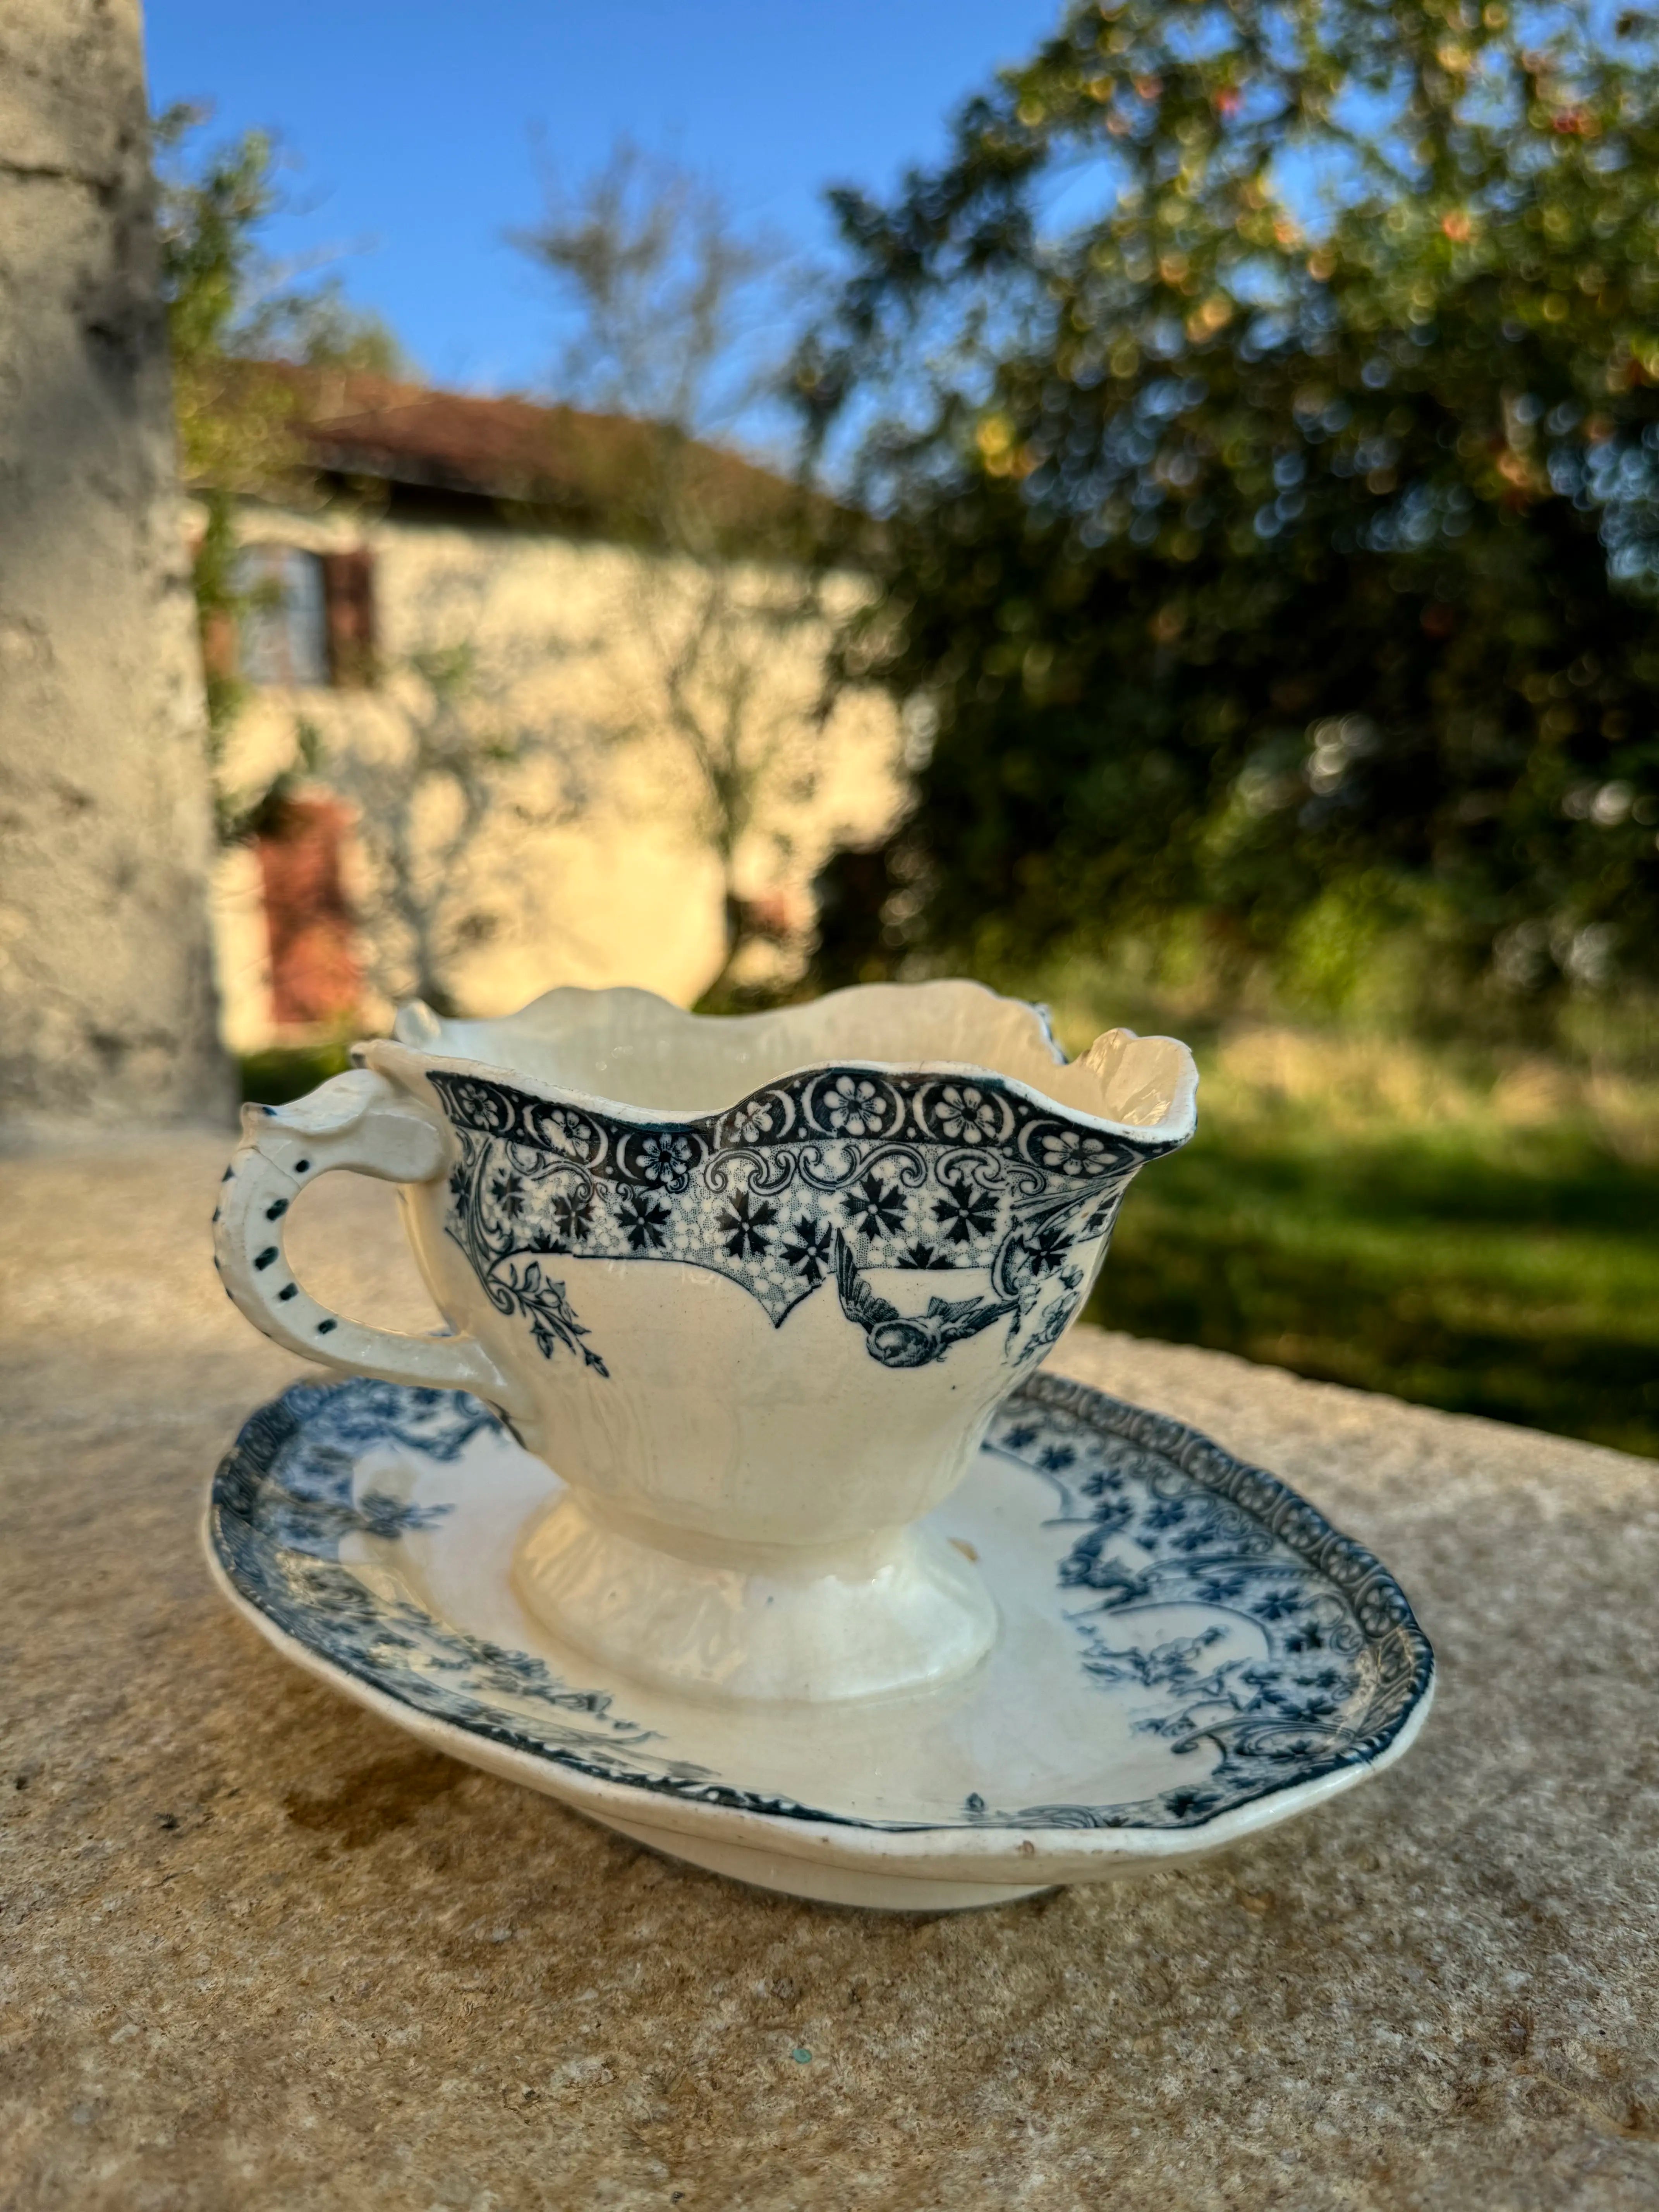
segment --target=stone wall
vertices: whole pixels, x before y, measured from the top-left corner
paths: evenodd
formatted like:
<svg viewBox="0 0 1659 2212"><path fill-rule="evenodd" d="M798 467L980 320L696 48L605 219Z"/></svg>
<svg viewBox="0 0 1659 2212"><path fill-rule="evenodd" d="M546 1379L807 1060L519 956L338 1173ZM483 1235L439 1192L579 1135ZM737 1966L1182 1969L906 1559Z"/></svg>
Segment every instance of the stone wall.
<svg viewBox="0 0 1659 2212"><path fill-rule="evenodd" d="M178 502L165 326L157 292L146 101L137 0L4 0L0 8L0 1111L15 1120L106 1117L126 1109L153 1118L221 1111L231 1095L215 1024L205 886L211 860L199 669Z"/></svg>

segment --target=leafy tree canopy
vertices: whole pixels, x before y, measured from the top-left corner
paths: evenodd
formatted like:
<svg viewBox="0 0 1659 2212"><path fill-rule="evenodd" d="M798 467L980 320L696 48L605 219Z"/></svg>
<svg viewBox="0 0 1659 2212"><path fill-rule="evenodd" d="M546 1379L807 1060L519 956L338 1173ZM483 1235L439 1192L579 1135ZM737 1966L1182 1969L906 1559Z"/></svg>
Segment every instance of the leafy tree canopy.
<svg viewBox="0 0 1659 2212"><path fill-rule="evenodd" d="M904 700L925 760L904 837L921 864L921 933L936 946L1020 953L1194 911L1244 959L1270 955L1328 901L1418 930L1433 969L1546 1006L1566 990L1659 971L1659 633L1653 589L1659 534L1659 79L1642 21L1458 0L1109 0L1070 9L1056 36L962 112L948 158L883 205L849 191L834 196L854 271L799 368L802 398L824 439L860 428L860 491L883 514L884 599L844 651Z"/></svg>
<svg viewBox="0 0 1659 2212"><path fill-rule="evenodd" d="M409 366L394 335L380 317L349 305L337 276L307 284L264 253L260 234L280 204L276 148L268 134L252 130L219 145L204 145L200 135L210 111L182 102L160 113L153 124L158 174L157 234L161 292L167 314L180 467L205 510L193 556L192 581L204 642L210 762L216 771L246 690L216 639L245 604L235 581L234 495L293 479L301 458L295 432L300 399L292 382L259 372L270 361L396 375ZM221 833L236 835L240 825L221 805Z"/></svg>
<svg viewBox="0 0 1659 2212"><path fill-rule="evenodd" d="M209 112L200 106L179 103L157 117L158 228L162 293L168 315L182 461L187 479L220 488L245 487L281 470L290 458L281 433L292 404L288 386L259 384L244 365L267 360L397 375L408 368L397 339L382 319L347 301L337 275L306 282L302 271L274 262L264 250L260 234L281 204L277 149L268 133L252 130L217 146L202 143Z"/></svg>

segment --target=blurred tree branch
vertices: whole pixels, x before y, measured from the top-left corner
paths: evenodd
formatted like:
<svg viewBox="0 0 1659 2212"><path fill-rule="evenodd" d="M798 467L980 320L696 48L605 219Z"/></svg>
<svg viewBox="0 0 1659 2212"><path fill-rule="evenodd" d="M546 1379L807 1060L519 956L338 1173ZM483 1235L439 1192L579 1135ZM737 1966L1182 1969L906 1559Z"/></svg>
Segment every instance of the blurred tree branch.
<svg viewBox="0 0 1659 2212"><path fill-rule="evenodd" d="M446 1016L461 1012L454 971L469 950L522 931L547 871L529 835L575 821L586 808L605 735L578 718L550 711L530 694L563 648L551 641L521 640L510 650L480 644L477 623L462 623L467 634L417 646L391 665L380 696L343 731L329 735L307 717L295 724L296 761L280 787L283 797L313 775L352 810L360 863L355 900L367 981L392 1004L416 996ZM453 606L432 609L415 627L434 638L458 620Z"/></svg>
<svg viewBox="0 0 1659 2212"><path fill-rule="evenodd" d="M161 289L168 319L181 474L204 509L204 527L193 555L192 576L203 642L211 768L219 775L228 732L246 698L231 640L247 598L236 587L234 510L237 496L284 487L296 501L307 495L295 437L299 400L292 384L259 372L270 360L395 374L406 365L396 337L380 317L349 306L337 276L306 286L263 252L259 234L281 204L276 144L258 130L213 146L200 143L211 111L200 104L178 103L155 118ZM222 834L235 831L222 806Z"/></svg>
<svg viewBox="0 0 1659 2212"><path fill-rule="evenodd" d="M805 505L781 500L762 529L733 508L706 441L758 416L778 394L787 348L778 340L799 319L800 280L775 246L741 229L718 191L678 165L649 158L624 138L605 166L571 192L550 179L542 221L511 240L552 283L568 327L557 374L562 393L575 404L632 417L649 432L630 495L637 544L617 616L651 670L651 694L622 725L628 736L665 729L678 744L699 793L697 830L720 868L725 920L724 954L702 1002L723 1005L748 946L775 933L764 908L744 893L744 872L780 796L801 797L811 786L823 737L810 699L788 701L769 677L786 654L808 652L823 614L818 583L806 560L811 519Z"/></svg>

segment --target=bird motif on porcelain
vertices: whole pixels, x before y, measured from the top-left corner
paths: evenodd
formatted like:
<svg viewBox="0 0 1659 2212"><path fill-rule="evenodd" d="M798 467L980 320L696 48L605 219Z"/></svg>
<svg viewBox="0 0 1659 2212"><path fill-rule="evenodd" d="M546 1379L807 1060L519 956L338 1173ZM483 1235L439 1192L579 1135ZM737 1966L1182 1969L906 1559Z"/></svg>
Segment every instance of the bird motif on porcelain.
<svg viewBox="0 0 1659 2212"><path fill-rule="evenodd" d="M1017 1299L991 1300L981 1296L959 1302L931 1297L923 1314L908 1316L875 1291L860 1271L845 1237L837 1231L835 1240L837 1288L843 1314L864 1330L869 1356L885 1366L900 1370L921 1366L942 1359L951 1346L980 1333L997 1320L1019 1311Z"/></svg>
<svg viewBox="0 0 1659 2212"><path fill-rule="evenodd" d="M721 1113L689 1121L651 1122L537 1096L489 1078L434 1069L428 1079L459 1139L445 1224L498 1311L523 1315L543 1357L574 1356L599 1381L611 1371L578 1316L567 1260L675 1261L718 1272L753 1295L775 1326L833 1278L842 1310L878 1363L901 1370L928 1366L1000 1320L1009 1323L1005 1357L1017 1372L1040 1358L1076 1311L1103 1253L1123 1191L1141 1164L1174 1145L1091 1127L997 1079L912 1075L857 1067L814 1070L779 1080ZM990 1288L959 1300L937 1296L914 1315L866 1279L884 1270L976 1273Z"/></svg>

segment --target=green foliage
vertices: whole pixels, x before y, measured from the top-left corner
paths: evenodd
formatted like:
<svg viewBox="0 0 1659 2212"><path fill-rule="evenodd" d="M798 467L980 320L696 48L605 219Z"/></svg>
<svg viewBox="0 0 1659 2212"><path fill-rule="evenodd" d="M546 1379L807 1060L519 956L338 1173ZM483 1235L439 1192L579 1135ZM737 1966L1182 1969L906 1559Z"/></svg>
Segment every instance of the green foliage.
<svg viewBox="0 0 1659 2212"><path fill-rule="evenodd" d="M215 793L216 822L221 841L228 846L264 836L283 835L289 808L305 784L315 777L323 763L324 746L320 731L306 717L295 719L294 755L289 764L251 794L238 794L222 780Z"/></svg>
<svg viewBox="0 0 1659 2212"><path fill-rule="evenodd" d="M1150 1169L1130 1193L1089 1317L1113 1328L1235 1352L1312 1376L1659 1455L1659 1172L1623 1162L1590 1132L1570 1126L1518 1132L1491 1127L1345 1131L1310 1115L1229 1113L1208 1111L1190 1149Z"/></svg>
<svg viewBox="0 0 1659 2212"><path fill-rule="evenodd" d="M242 1098L247 1102L280 1106L302 1097L329 1079L347 1071L350 1065L349 1042L344 1040L295 1047L277 1047L244 1055L240 1061Z"/></svg>
<svg viewBox="0 0 1659 2212"><path fill-rule="evenodd" d="M229 732L246 700L246 688L223 641L245 605L245 595L238 590L234 500L228 490L215 487L203 491L204 526L192 556L191 574L198 629L204 642L203 669L210 767L214 784L216 825L222 842L234 842L237 830L228 814L220 780Z"/></svg>
<svg viewBox="0 0 1659 2212"><path fill-rule="evenodd" d="M191 481L236 482L289 458L281 447L266 444L232 404L240 397L270 398L233 364L273 361L395 376L409 368L395 335L380 316L349 303L337 275L309 284L294 282L295 272L271 261L259 242L264 226L282 205L277 147L269 134L256 130L216 146L199 143L210 111L184 102L165 111L153 125L158 175L158 235L161 279L176 377L196 388L181 391L179 402L185 471Z"/></svg>
<svg viewBox="0 0 1659 2212"><path fill-rule="evenodd" d="M393 374L405 365L396 338L380 318L350 307L337 279L298 287L263 253L259 234L280 204L276 146L267 133L250 130L229 143L203 148L198 137L210 112L183 102L166 110L153 125L158 174L158 237L161 292L167 313L181 474L204 508L204 526L194 552L192 580L202 633L210 761L216 770L245 696L228 639L246 600L236 586L235 496L301 482L297 392L293 382L260 371L270 361ZM235 835L235 825L222 807L221 834Z"/></svg>
<svg viewBox="0 0 1659 2212"><path fill-rule="evenodd" d="M961 115L949 158L884 207L846 191L836 199L854 265L836 317L802 357L798 382L823 440L862 421L861 492L882 511L882 602L845 641L847 669L884 681L933 731L901 848L921 894L906 941L984 961L1193 915L1220 968L1289 958L1328 997L1365 964L1355 948L1409 933L1425 999L1456 1006L1480 976L1493 1000L1550 1017L1564 997L1659 973L1659 635L1652 586L1659 505L1659 79L1635 18L1599 41L1580 6L1521 17L1470 0L1107 0L1069 11L1058 36ZM1060 191L1098 210L1047 236L1042 208Z"/></svg>
<svg viewBox="0 0 1659 2212"><path fill-rule="evenodd" d="M1202 977L1172 998L1136 962L1118 957L1101 966L1067 960L1026 980L1050 1004L1057 1033L1075 1054L1112 1019L1191 1039L1200 1068L1198 1133L1188 1148L1145 1170L1128 1194L1088 1318L1131 1334L1198 1344L1322 1379L1659 1455L1659 1032L1624 1036L1625 1073L1615 1073L1600 1050L1577 1060L1474 1041L1411 1042L1384 1024L1298 1022L1205 1012Z"/></svg>
<svg viewBox="0 0 1659 2212"><path fill-rule="evenodd" d="M191 166L190 141L207 121L206 110L181 102L164 111L153 125L158 170L158 229L163 295L167 304L170 337L175 360L191 364L231 352L257 263L256 233L276 206L271 142L266 134L251 130L234 143L206 151Z"/></svg>

